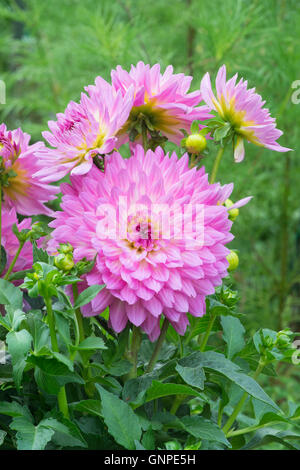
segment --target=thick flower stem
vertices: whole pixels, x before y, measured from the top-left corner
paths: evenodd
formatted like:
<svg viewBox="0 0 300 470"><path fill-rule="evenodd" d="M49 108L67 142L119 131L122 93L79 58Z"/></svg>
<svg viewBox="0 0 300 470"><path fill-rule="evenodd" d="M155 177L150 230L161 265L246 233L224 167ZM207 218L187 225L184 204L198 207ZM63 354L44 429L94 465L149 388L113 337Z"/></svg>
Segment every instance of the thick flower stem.
<svg viewBox="0 0 300 470"><path fill-rule="evenodd" d="M147 367L146 372L148 373L152 371L154 367L158 357L161 348L165 338L169 324L169 321L165 318L161 331L160 335L158 339L154 350L151 358Z"/></svg>
<svg viewBox="0 0 300 470"><path fill-rule="evenodd" d="M137 376L138 353L141 343L142 336L139 328L135 326L133 326L132 336L131 341L131 345L129 354L129 358L131 361L133 365L131 370L125 379L129 380L128 379L136 378Z"/></svg>
<svg viewBox="0 0 300 470"><path fill-rule="evenodd" d="M211 315L211 317L204 337L200 347L200 351L202 352L204 351L210 334L213 327L216 316L217 315Z"/></svg>
<svg viewBox="0 0 300 470"><path fill-rule="evenodd" d="M210 184L213 184L215 181L217 173L220 163L222 157L225 149L225 147L220 147L215 160L210 178Z"/></svg>
<svg viewBox="0 0 300 470"><path fill-rule="evenodd" d="M234 409L233 412L222 429L226 436L237 417L242 409L247 398L248 398L248 394L249 393L245 392L244 393ZM258 366L253 376L253 377L255 381L263 369L265 365L265 363L263 362L259 362Z"/></svg>
<svg viewBox="0 0 300 470"><path fill-rule="evenodd" d="M4 277L4 280L8 280L9 277L13 269L18 258L23 247L25 243L24 241L23 241L19 243L19 246L17 251L6 273Z"/></svg>
<svg viewBox="0 0 300 470"><path fill-rule="evenodd" d="M52 308L51 298L45 298L45 303L47 311L47 314L50 332L51 344L54 352L59 352L58 344L56 335L55 326L55 320ZM61 412L65 417L69 419L69 412L65 388L66 387L62 386L58 393L58 402L59 408Z"/></svg>
<svg viewBox="0 0 300 470"><path fill-rule="evenodd" d="M174 401L170 410L170 413L174 415L175 415L178 409L185 398L185 396L183 395L177 395Z"/></svg>

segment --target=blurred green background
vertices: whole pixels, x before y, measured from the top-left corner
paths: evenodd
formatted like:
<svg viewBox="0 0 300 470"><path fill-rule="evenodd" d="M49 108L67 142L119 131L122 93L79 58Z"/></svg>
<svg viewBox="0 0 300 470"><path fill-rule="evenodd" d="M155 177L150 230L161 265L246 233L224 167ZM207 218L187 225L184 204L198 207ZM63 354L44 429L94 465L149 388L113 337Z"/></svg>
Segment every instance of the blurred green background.
<svg viewBox="0 0 300 470"><path fill-rule="evenodd" d="M235 275L235 281L241 295L240 308L245 315L245 324L250 331L258 327L281 328L287 325L300 332L300 284L299 265L300 243L300 162L299 128L300 106L292 103L293 82L300 79L300 0L155 0L148 2L140 0L1 0L0 13L0 78L5 81L7 88L6 104L0 106L1 118L11 129L20 126L37 140L41 138L40 132L47 128L47 121L54 118L57 112L63 112L69 100L78 100L84 86L93 82L98 74L110 80L110 70L120 64L126 68L140 60L153 64L159 62L163 68L172 63L176 71L194 75L193 88L198 88L203 75L207 70L215 76L218 67L225 63L230 77L237 71L262 95L285 135L279 140L282 145L293 148L294 152L283 154L247 145L245 162L234 164L230 151L224 156L218 176L223 183L235 181L233 200L253 194L253 201L241 211L233 229L236 237L231 246L239 250L240 266ZM214 157L213 152L203 162L209 171Z"/></svg>

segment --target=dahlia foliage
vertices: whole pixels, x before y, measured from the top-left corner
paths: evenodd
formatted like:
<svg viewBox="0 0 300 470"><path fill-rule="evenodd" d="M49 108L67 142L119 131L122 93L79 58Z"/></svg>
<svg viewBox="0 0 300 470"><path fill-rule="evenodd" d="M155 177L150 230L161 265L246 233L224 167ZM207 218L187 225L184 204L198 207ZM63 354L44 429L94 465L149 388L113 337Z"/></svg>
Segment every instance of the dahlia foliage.
<svg viewBox="0 0 300 470"><path fill-rule="evenodd" d="M68 428L68 420L79 412L101 416L101 436L105 428L119 446L135 449L142 435L141 416L149 433L153 433L150 407L135 415L131 409L166 396L174 384L177 397L172 405L160 401L156 412L165 410L175 415L187 395L197 401L190 404L190 413L176 429L194 436L190 445L196 445L196 441L218 441L219 445L230 447L231 428L245 400L237 405L235 411L224 421L227 392L218 396L219 410L213 409L216 400L199 392L208 376L208 389L214 380L211 370L224 375L257 400L276 408L273 402L247 373L256 361L258 365L255 378L265 365L279 358L291 357L291 331L277 333L263 329L244 353L238 366L230 360L244 347L244 331L236 311L238 296L231 288L236 279L229 274L238 267L238 254L229 244L234 238L232 229L240 208L250 202L251 196L245 194L240 201L232 201L233 183L221 185L217 172L224 151L223 164L232 164L226 153L234 146L234 159L239 162L244 158L244 141L279 152L289 151L277 142L281 134L259 95L242 79L237 83L237 75L226 82L226 68L221 66L216 79L216 95L212 90L209 73L205 75L198 90L190 91L192 77L174 73L171 65L162 73L158 63L152 67L140 62L128 72L118 65L111 73L111 84L99 76L93 85L87 86L78 103L72 101L43 134L48 146L41 142L30 144L30 136L19 129L8 131L4 123L0 127L0 325L7 330L7 342L12 364L12 380L18 393L25 373L24 396L31 395L28 384L35 383L45 402L54 395L65 421L54 425L59 416L52 413L53 397L42 426L47 431L40 442L55 441L54 433L70 431L66 445L86 446L80 431ZM226 358L216 351L206 351L210 333L222 327L226 344ZM17 417L12 424L20 448L30 441L28 428L40 432L30 421L24 438ZM218 415L218 425L212 420L207 424L201 414L205 404L213 407L212 416ZM120 407L122 426L112 422L108 416L113 406ZM166 420L159 429L172 427L175 422ZM250 354L246 373L240 370ZM217 380L213 394L223 385ZM236 332L237 338L230 350L230 342ZM40 216L34 224L28 216ZM213 168L209 176L203 165ZM177 423L186 411L183 407ZM169 349L163 344L167 337Z"/></svg>

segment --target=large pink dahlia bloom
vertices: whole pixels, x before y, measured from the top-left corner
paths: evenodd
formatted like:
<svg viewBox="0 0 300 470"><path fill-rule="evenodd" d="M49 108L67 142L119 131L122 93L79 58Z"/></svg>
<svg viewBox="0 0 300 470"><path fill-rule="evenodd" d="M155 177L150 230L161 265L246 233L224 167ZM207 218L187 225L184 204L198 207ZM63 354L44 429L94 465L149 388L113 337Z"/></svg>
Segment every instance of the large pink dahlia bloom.
<svg viewBox="0 0 300 470"><path fill-rule="evenodd" d="M13 259L17 251L19 246L19 242L12 230L13 225L16 224L19 230L20 231L24 229L31 229L31 219L29 218L24 219L21 223L18 223L16 212L14 208L8 209L3 207L2 212L2 237L1 242L6 252L7 258L7 263L4 272L0 275L4 276ZM32 246L29 240L24 245L13 269L13 272L21 271L32 267L33 258L32 251Z"/></svg>
<svg viewBox="0 0 300 470"><path fill-rule="evenodd" d="M18 213L25 215L32 215L41 214L52 215L52 211L43 204L54 199L59 189L44 183L38 178L33 175L40 169L40 162L37 154L44 148L44 144L40 142L30 145L30 135L24 132L19 128L11 131L6 128L5 124L0 124L0 175L2 182L2 189L5 206L15 208Z"/></svg>
<svg viewBox="0 0 300 470"><path fill-rule="evenodd" d="M130 72L125 71L120 65L111 74L113 87L124 95L130 87L134 86L134 103L128 120L121 132L123 134L128 131L132 123L137 121L139 115L143 116L155 131L159 131L171 141L179 145L182 138L184 137L180 129L190 130L191 123L195 120L204 120L211 117L207 106L198 106L201 101L201 95L199 91L188 93L192 79L192 77L182 74L174 74L172 65L168 66L162 75L159 64L155 64L152 68L142 62L138 62L136 66L131 66Z"/></svg>
<svg viewBox="0 0 300 470"><path fill-rule="evenodd" d="M276 128L276 120L270 116L269 110L263 107L265 103L260 96L255 92L255 88L251 89L247 88L248 82L242 79L236 84L238 73L226 82L226 68L224 64L219 70L216 79L216 87L217 97L213 94L209 72L202 79L200 90L204 100L211 110L215 110L225 122L229 122L237 137L234 154L235 161L239 162L243 160L245 155L244 144L244 139L259 146L280 152L286 152L291 149L280 146L276 141L283 133Z"/></svg>
<svg viewBox="0 0 300 470"><path fill-rule="evenodd" d="M36 174L45 181L56 181L62 178L69 172L74 175L86 174L92 167L94 157L109 153L120 145L117 134L128 118L133 102L133 86L124 95L119 91L115 91L112 86L100 77L96 77L95 84L85 88L88 94L82 93L80 103L70 102L64 113L57 114L57 121L49 121L48 125L50 130L43 132L43 136L53 148L46 149L40 155L44 168Z"/></svg>
<svg viewBox="0 0 300 470"><path fill-rule="evenodd" d="M202 316L205 312L205 296L213 293L226 274L228 264L226 257L230 251L224 246L234 238L230 232L232 223L228 217L227 209L222 204L230 195L234 185L209 184L207 175L203 167L198 171L189 168L187 153L180 160L174 152L169 158L160 147L154 152L149 150L145 155L142 146L136 146L134 153L127 161L116 151L108 161L105 175L96 168L83 177L71 176L71 185L64 183L61 187L63 195L61 212L56 212L56 219L50 224L54 229L48 251L55 252L59 243L70 242L74 247L74 257L77 262L84 257L92 259L97 255L94 270L85 276L85 285L105 284L106 286L89 305L83 308L83 314L87 316L100 314L109 305L109 322L116 332L123 330L128 320L145 331L153 342L160 333L160 318L162 314L169 320L179 334L184 334L188 323L187 312L195 316ZM245 199L237 205L244 205L249 199Z"/></svg>

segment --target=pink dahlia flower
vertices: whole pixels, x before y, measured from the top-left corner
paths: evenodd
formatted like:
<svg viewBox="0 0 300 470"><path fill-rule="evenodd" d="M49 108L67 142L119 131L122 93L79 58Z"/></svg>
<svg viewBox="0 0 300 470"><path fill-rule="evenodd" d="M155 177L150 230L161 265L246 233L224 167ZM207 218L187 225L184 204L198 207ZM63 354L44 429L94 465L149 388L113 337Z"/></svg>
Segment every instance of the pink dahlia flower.
<svg viewBox="0 0 300 470"><path fill-rule="evenodd" d="M44 183L33 175L39 170L40 165L37 153L43 149L44 145L41 141L31 145L29 144L30 136L19 128L9 132L4 124L0 124L0 176L2 180L2 188L5 206L10 207L14 207L17 212L24 215L35 215L40 214L53 215L52 211L43 204L54 199L59 189Z"/></svg>
<svg viewBox="0 0 300 470"><path fill-rule="evenodd" d="M94 270L86 275L82 287L95 284L107 285L89 305L83 308L83 315L90 316L99 314L109 306L109 322L116 332L122 331L129 320L133 324L142 328L154 342L160 332L160 318L163 313L179 334L183 335L188 323L187 312L195 316L205 315L205 296L213 293L226 274L228 264L226 257L229 252L225 245L233 239L230 229L232 224L228 217L227 209L222 204L231 193L234 185L209 184L207 175L203 167L198 171L188 168L188 154L179 159L174 152L169 158L160 147L153 153L150 149L145 155L142 147L137 145L131 158L125 161L117 151L108 161L105 175L95 167L88 175L71 177L71 185L65 183L61 185L63 195L61 212L56 212L56 219L50 224L54 229L48 248L51 253L55 252L59 243L70 242L74 248L74 257L77 262L84 257L92 259L97 255ZM238 204L246 204L248 198Z"/></svg>
<svg viewBox="0 0 300 470"><path fill-rule="evenodd" d="M203 120L211 117L207 106L198 106L201 101L201 95L199 91L188 93L192 79L192 77L182 74L173 74L173 66L168 66L163 74L160 71L160 65L156 64L150 69L150 65L139 62L136 67L132 65L130 72L125 71L120 65L111 74L113 87L124 95L130 87L134 86L134 101L129 118L122 130L123 136L130 128L132 124L138 120L140 115L150 124L153 130L159 131L171 141L179 145L182 138L184 137L180 129L184 129L189 132L191 124L194 120Z"/></svg>
<svg viewBox="0 0 300 470"><path fill-rule="evenodd" d="M56 181L62 178L68 173L80 175L85 174L91 169L94 157L109 153L120 145L116 135L127 119L133 103L133 86L123 96L121 91L116 91L102 77L97 77L94 84L85 88L89 95L82 93L80 103L70 102L64 113L57 114L57 122L49 121L48 125L51 132L47 131L43 132L43 136L53 148L44 150L40 155L44 168L36 174L46 182Z"/></svg>
<svg viewBox="0 0 300 470"><path fill-rule="evenodd" d="M12 230L13 225L16 224L19 230L20 231L24 229L31 229L31 219L29 218L24 219L21 223L18 223L16 212L14 208L8 209L3 207L2 212L2 238L1 242L6 252L7 258L7 263L4 271L0 276L4 276L14 257L17 251L19 246L19 242ZM30 269L32 266L33 261L32 250L32 245L28 240L24 245L13 269L13 273L14 272Z"/></svg>
<svg viewBox="0 0 300 470"><path fill-rule="evenodd" d="M286 152L292 150L281 146L276 141L283 133L276 128L276 120L270 116L269 110L263 107L265 103L260 96L255 92L255 88L251 89L247 88L248 83L242 79L237 83L237 74L233 76L230 80L226 81L226 68L224 64L219 70L216 79L216 87L217 97L213 94L209 73L206 73L202 80L200 88L201 93L204 100L211 110L215 110L224 121L230 123L232 129L237 137L234 153L235 162L241 162L244 158L245 153L244 146L244 139L256 145L280 152Z"/></svg>

